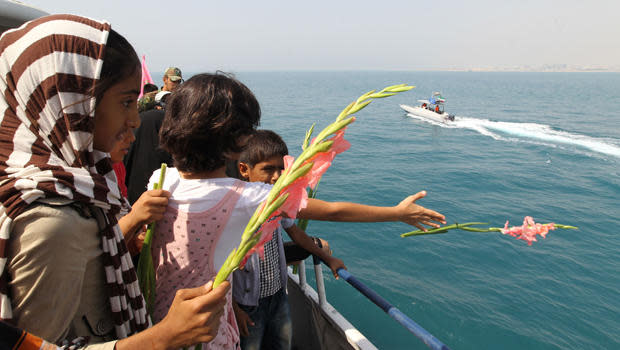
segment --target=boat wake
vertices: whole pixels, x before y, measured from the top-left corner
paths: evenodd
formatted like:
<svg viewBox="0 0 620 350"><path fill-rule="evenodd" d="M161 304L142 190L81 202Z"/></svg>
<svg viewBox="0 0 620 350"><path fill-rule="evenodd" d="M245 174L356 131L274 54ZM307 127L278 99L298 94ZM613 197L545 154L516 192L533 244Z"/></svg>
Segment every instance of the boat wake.
<svg viewBox="0 0 620 350"><path fill-rule="evenodd" d="M510 141L527 142L553 147L559 147L574 146L579 149L584 149L601 154L608 155L620 158L620 140L608 138L597 138L554 129L548 125L533 123L520 123L492 121L485 119L462 117L457 116L453 122L445 123L436 122L410 114L407 114L411 117L445 128L457 128L473 130L483 135L491 137L496 140Z"/></svg>

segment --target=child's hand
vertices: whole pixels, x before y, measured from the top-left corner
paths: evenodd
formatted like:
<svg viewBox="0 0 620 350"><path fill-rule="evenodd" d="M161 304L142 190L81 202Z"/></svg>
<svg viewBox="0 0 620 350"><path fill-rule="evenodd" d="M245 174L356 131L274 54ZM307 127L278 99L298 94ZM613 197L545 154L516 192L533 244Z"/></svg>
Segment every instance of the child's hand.
<svg viewBox="0 0 620 350"><path fill-rule="evenodd" d="M233 301L233 308L236 318L241 337L245 337L249 336L249 332L248 325L254 326L255 324L247 313L239 307L237 303Z"/></svg>
<svg viewBox="0 0 620 350"><path fill-rule="evenodd" d="M220 324L220 320L224 312L224 307L226 303L226 295L230 288L229 282L225 281L220 284L216 289L212 290L212 280L205 285L195 288L178 290L167 315L158 325L163 328L161 332L167 332L168 348L177 348L210 341L214 339L217 334Z"/></svg>
<svg viewBox="0 0 620 350"><path fill-rule="evenodd" d="M129 215L134 215L134 220L141 225L145 225L158 220L162 218L168 204L168 200L171 194L167 191L163 190L150 190L143 193L133 205Z"/></svg>
<svg viewBox="0 0 620 350"><path fill-rule="evenodd" d="M414 195L409 196L399 203L396 208L399 213L399 220L416 227L426 232L426 228L423 225L434 227L440 227L439 223L444 224L446 223L444 215L416 204L416 201L426 196L426 191L421 191Z"/></svg>
<svg viewBox="0 0 620 350"><path fill-rule="evenodd" d="M340 268L347 269L343 261L335 257L331 256L330 256L328 260L326 262L332 271L333 274L336 279L340 279L339 278L337 271Z"/></svg>

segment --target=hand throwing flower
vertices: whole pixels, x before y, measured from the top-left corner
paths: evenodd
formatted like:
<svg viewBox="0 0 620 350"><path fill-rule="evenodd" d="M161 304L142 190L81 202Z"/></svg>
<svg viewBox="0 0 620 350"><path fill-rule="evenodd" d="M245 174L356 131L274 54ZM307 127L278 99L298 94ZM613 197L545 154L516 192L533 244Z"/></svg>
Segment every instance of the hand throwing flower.
<svg viewBox="0 0 620 350"><path fill-rule="evenodd" d="M515 237L515 238L524 240L531 246L533 242L537 242L536 235L540 235L541 237L545 238L548 232L557 228L566 229L578 229L577 227L552 223L545 224L535 223L531 216L525 216L522 226L514 226L510 228L508 226L510 221L506 221L504 228L495 227L483 228L470 227L474 225L483 225L486 223L474 222L459 224L458 223L426 231L419 230L401 234L401 237L405 237L417 235L434 234L439 234L448 232L451 229L459 229L472 232L500 232Z"/></svg>
<svg viewBox="0 0 620 350"><path fill-rule="evenodd" d="M224 280L236 269L243 266L252 253L257 252L261 255L263 245L271 239L271 235L278 226L281 216L284 215L291 218L295 218L299 210L305 208L308 198L306 187L315 188L321 177L331 164L335 156L349 148L350 144L343 138L346 127L356 119L352 115L367 106L374 99L388 97L414 88L403 84L386 87L379 92L371 91L361 96L342 111L334 122L321 131L310 143L309 140L313 133L314 125L308 130L302 147L303 151L296 160L290 156L285 157L285 169L280 177L273 187L264 203L259 206L248 223L243 233L240 245L231 252L216 276L213 287L217 287Z"/></svg>

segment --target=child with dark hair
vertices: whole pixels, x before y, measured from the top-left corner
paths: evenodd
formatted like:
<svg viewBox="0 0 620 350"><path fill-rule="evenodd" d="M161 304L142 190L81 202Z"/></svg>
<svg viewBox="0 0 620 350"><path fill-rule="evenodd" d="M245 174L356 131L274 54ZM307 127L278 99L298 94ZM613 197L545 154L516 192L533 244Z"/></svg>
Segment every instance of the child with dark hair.
<svg viewBox="0 0 620 350"><path fill-rule="evenodd" d="M290 349L291 345L292 327L289 304L285 290L287 281L286 262L281 227L274 232L272 239L264 245L264 259L260 259L256 253L249 258L243 270L234 271L233 296L235 313L240 331L242 349L260 349L262 343L266 349ZM261 182L274 185L284 168L283 157L289 154L286 145L279 135L269 130L259 130L249 138L245 150L241 153L238 164L239 177L250 182ZM315 241L289 219L282 219L282 227L296 244L306 251L321 258L331 269L334 277L338 278L337 272L338 268L346 268L342 261L332 256L318 246Z"/></svg>
<svg viewBox="0 0 620 350"><path fill-rule="evenodd" d="M153 242L153 260L156 267L156 297L153 316L156 322L162 319L174 296L176 289L202 284L214 277L232 249L238 246L244 228L260 203L265 200L272 185L256 182L248 183L225 176L225 161L238 159L248 139L255 131L260 119L260 107L252 92L244 85L227 74L197 74L177 88L168 102L165 116L160 132L160 142L163 148L171 154L175 167L167 170L163 187L171 192L167 210L162 220L157 224ZM353 221L402 221L418 226L422 224L439 227L434 221L444 222L443 215L415 204L415 200L425 195L420 193L406 199L394 207L378 207L349 203L331 203L310 199L307 207L297 215L302 218L322 220ZM239 348L239 332L232 307L232 295L228 292L226 307L221 317L222 322L215 340L208 344L208 349ZM156 170L151 178L149 188L159 179L160 171Z"/></svg>

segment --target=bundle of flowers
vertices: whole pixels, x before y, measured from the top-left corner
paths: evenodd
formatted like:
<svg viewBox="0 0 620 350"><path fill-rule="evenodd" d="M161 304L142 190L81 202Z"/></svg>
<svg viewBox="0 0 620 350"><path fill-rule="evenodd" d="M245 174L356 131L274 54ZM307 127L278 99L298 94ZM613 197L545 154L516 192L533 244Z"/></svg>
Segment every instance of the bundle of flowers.
<svg viewBox="0 0 620 350"><path fill-rule="evenodd" d="M295 218L299 210L305 208L308 198L307 187L314 189L324 173L329 167L336 155L348 149L351 145L344 138L346 127L356 120L353 115L371 103L374 99L392 96L400 92L411 90L413 86L400 84L387 87L378 92L372 91L366 93L350 104L341 112L334 122L323 129L315 138L310 141L315 125L312 125L306 134L302 148L302 152L297 159L290 156L284 157L285 168L282 174L271 190L267 198L257 209L251 218L243 232L240 245L232 250L217 275L214 282L214 288L226 279L234 270L243 267L250 255L256 252L262 255L264 244L270 240L283 215L290 218Z"/></svg>

